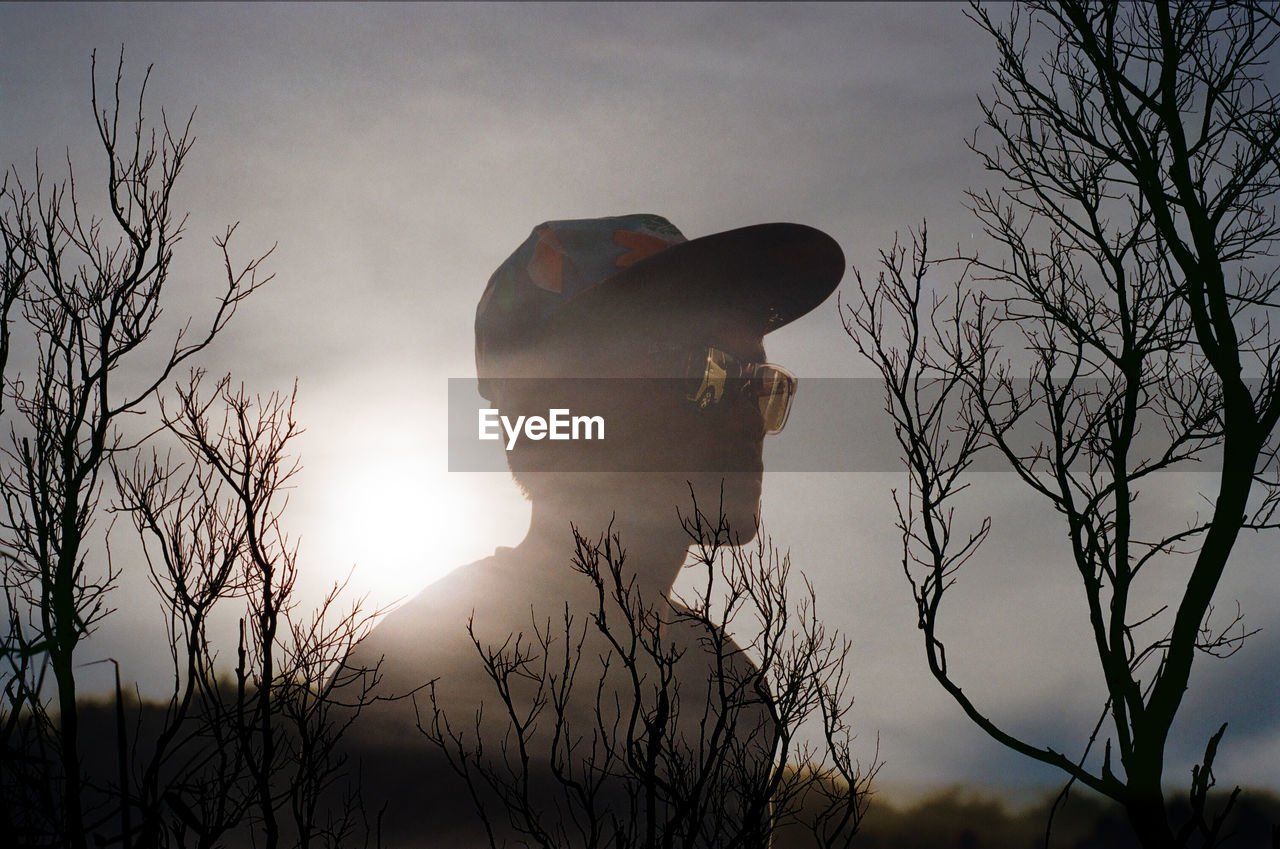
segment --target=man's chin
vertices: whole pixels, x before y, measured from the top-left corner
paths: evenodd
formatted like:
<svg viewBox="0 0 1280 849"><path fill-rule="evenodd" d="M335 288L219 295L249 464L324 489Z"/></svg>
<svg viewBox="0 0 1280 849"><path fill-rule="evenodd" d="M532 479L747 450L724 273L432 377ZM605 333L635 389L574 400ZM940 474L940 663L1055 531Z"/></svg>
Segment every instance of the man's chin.
<svg viewBox="0 0 1280 849"><path fill-rule="evenodd" d="M760 492L758 488L751 494L743 493L737 498L731 501L727 498L724 507L725 520L736 543L747 543L755 538L760 520Z"/></svg>
<svg viewBox="0 0 1280 849"><path fill-rule="evenodd" d="M758 513L758 503L752 508L745 508L741 510L726 514L727 524L730 530L733 545L742 545L753 541L757 534L759 518Z"/></svg>
<svg viewBox="0 0 1280 849"><path fill-rule="evenodd" d="M757 472L736 472L724 474L703 474L690 482L698 509L714 528L722 517L734 542L746 543L755 537L759 517L761 490L761 475Z"/></svg>

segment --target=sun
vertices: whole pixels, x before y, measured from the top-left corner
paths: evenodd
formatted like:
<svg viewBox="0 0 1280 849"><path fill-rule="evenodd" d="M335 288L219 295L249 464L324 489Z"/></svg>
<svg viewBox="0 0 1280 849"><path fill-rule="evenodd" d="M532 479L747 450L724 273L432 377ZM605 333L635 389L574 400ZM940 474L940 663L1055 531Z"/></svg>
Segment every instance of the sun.
<svg viewBox="0 0 1280 849"><path fill-rule="evenodd" d="M363 599L362 610L384 610L408 599L453 570L493 554L496 547L517 545L528 529L529 508L506 472L449 472L447 398L402 390L416 379L393 368L353 371L334 378L308 396L299 420L310 423L298 445L303 465L288 507L287 526L300 544L299 574L310 593L320 593L346 580L348 600Z"/></svg>
<svg viewBox="0 0 1280 849"><path fill-rule="evenodd" d="M327 460L320 469L312 468L312 481L320 485L324 493L310 535L315 544L308 543L307 548L322 555L329 571L351 575L352 588L369 594L377 606L385 606L412 595L464 562L475 559L484 544L475 531L474 501L461 492L466 482L432 468L427 452L408 437L382 433L364 445L350 446Z"/></svg>

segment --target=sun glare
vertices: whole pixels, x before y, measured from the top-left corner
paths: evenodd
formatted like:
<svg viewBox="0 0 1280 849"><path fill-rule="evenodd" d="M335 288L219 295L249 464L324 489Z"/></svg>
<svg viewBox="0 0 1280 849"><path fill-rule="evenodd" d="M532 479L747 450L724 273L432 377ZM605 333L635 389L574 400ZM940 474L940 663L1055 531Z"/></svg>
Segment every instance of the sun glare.
<svg viewBox="0 0 1280 849"><path fill-rule="evenodd" d="M385 437L375 446L369 446L344 458L324 482L328 495L316 533L324 540L320 547L331 567L343 573L352 569L352 588L369 593L379 607L406 598L461 564L485 554L475 531L474 499L457 490L462 482L430 469L426 453Z"/></svg>

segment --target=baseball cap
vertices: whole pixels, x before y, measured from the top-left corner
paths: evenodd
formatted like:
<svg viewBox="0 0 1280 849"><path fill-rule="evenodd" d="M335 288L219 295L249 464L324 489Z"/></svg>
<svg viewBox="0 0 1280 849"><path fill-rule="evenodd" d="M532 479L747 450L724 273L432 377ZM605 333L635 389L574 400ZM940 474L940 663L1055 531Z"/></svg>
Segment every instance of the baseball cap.
<svg viewBox="0 0 1280 849"><path fill-rule="evenodd" d="M494 401L499 388L495 380L505 375L514 357L536 349L540 343L601 319L643 314L670 315L693 309L735 309L758 319L765 334L811 311L831 294L844 273L844 255L835 240L818 229L795 223L757 224L689 240L662 215L635 214L611 217L543 222L492 274L477 307L475 326L477 372L481 396Z"/></svg>

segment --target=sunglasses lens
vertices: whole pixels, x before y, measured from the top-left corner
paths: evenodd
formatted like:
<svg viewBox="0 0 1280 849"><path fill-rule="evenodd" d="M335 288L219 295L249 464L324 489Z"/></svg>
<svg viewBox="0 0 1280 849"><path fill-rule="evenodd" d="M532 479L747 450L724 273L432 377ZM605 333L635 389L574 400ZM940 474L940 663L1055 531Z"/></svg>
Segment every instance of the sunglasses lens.
<svg viewBox="0 0 1280 849"><path fill-rule="evenodd" d="M771 364L763 364L757 367L755 378L752 382L757 394L757 400L763 419L766 433L774 434L782 430L788 418L797 383L795 377L784 370Z"/></svg>
<svg viewBox="0 0 1280 849"><path fill-rule="evenodd" d="M685 396L703 410L724 401L726 394L738 397L735 393L752 392L763 418L766 433L776 433L782 430L787 420L797 383L795 377L780 367L770 364L743 364L730 354L715 348L704 348L691 355L687 363Z"/></svg>
<svg viewBox="0 0 1280 849"><path fill-rule="evenodd" d="M703 410L718 403L723 399L730 378L735 376L737 363L731 356L717 349L707 348L692 356L689 363L687 372L686 397Z"/></svg>

